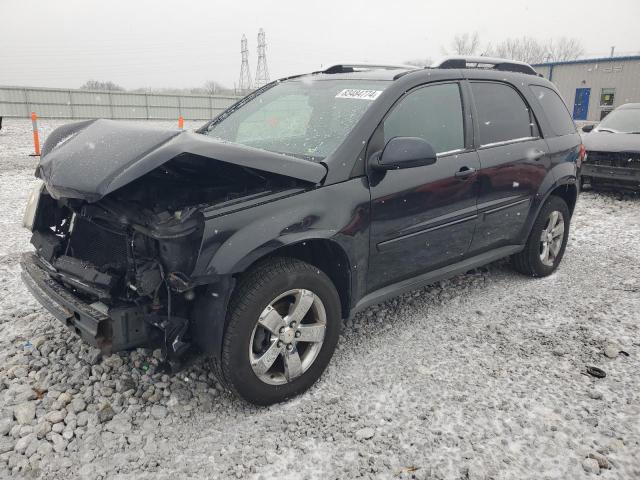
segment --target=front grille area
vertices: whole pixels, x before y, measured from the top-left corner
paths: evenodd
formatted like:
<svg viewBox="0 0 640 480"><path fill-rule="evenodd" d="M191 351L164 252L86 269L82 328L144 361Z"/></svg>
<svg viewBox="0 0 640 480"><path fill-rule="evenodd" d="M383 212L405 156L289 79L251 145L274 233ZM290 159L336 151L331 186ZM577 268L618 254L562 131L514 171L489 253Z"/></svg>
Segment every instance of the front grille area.
<svg viewBox="0 0 640 480"><path fill-rule="evenodd" d="M114 230L106 228L91 222L81 217L76 217L76 219L70 239L69 253L72 257L87 261L97 267L110 266L117 268L126 267L127 261L127 237L124 232L120 233Z"/></svg>
<svg viewBox="0 0 640 480"><path fill-rule="evenodd" d="M602 152L588 151L587 162L594 165L618 167L640 169L640 152Z"/></svg>

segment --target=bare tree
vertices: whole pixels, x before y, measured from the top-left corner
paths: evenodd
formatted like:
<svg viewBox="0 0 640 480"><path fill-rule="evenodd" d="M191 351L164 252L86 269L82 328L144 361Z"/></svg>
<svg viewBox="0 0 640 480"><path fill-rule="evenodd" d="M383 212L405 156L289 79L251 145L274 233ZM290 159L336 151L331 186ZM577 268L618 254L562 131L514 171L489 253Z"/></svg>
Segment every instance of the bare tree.
<svg viewBox="0 0 640 480"><path fill-rule="evenodd" d="M527 36L518 38L508 38L492 47L488 47L490 55L522 61L529 63L541 63L547 61L559 61L575 59L584 54L584 49L581 43L577 40L563 37L556 40L552 39L545 43Z"/></svg>
<svg viewBox="0 0 640 480"><path fill-rule="evenodd" d="M139 87L128 91L135 93L155 93L153 88L151 87Z"/></svg>
<svg viewBox="0 0 640 480"><path fill-rule="evenodd" d="M184 88L166 87L142 87L131 90L131 92L138 93L147 93L168 94L181 95L185 94L208 95L232 95L234 94L233 90L228 88L221 84L215 81L207 81L202 87L188 87Z"/></svg>
<svg viewBox="0 0 640 480"><path fill-rule="evenodd" d="M459 34L455 36L451 43L451 48L453 52L459 55L473 55L477 53L480 47L480 41L478 32L473 32L475 33L469 34L470 33Z"/></svg>
<svg viewBox="0 0 640 480"><path fill-rule="evenodd" d="M211 80L204 82L203 89L207 95L212 95L219 94L223 91L227 90L226 88L216 81Z"/></svg>
<svg viewBox="0 0 640 480"><path fill-rule="evenodd" d="M554 41L553 39L548 42L546 47L547 49L547 56L546 60L551 61L563 61L574 60L585 54L585 50L581 42L574 38L562 37Z"/></svg>
<svg viewBox="0 0 640 480"><path fill-rule="evenodd" d="M426 58L424 59L417 59L409 60L402 62L406 65L410 65L418 67L425 67L430 66L433 62L431 58Z"/></svg>
<svg viewBox="0 0 640 480"><path fill-rule="evenodd" d="M531 37L524 37L518 38L509 38L495 45L493 54L499 57L531 63L539 63L544 61L547 52L544 44Z"/></svg>
<svg viewBox="0 0 640 480"><path fill-rule="evenodd" d="M81 89L92 90L119 91L124 91L124 88L110 81L105 81L89 80L79 88Z"/></svg>

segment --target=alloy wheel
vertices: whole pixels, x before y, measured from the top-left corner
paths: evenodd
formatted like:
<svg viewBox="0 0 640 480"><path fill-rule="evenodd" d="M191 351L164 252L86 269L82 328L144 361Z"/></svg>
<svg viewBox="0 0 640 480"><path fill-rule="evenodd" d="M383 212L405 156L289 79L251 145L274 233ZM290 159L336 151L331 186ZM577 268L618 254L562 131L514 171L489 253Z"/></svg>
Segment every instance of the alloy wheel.
<svg viewBox="0 0 640 480"><path fill-rule="evenodd" d="M311 291L304 289L293 289L281 294L270 302L260 315L253 330L249 346L249 358L253 371L260 380L268 384L276 385L289 383L305 373L315 361L322 347L325 335L327 319L325 308L320 298Z"/></svg>
<svg viewBox="0 0 640 480"><path fill-rule="evenodd" d="M563 214L561 212L554 210L550 214L546 223L546 227L542 230L540 238L540 259L543 264L547 266L553 266L562 246L564 235L564 231L565 227Z"/></svg>

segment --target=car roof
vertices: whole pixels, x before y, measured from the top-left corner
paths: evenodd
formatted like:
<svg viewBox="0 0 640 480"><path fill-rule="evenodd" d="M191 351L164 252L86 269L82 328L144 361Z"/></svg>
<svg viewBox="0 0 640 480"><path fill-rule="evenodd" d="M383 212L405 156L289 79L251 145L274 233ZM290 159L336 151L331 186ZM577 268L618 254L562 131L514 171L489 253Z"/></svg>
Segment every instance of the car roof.
<svg viewBox="0 0 640 480"><path fill-rule="evenodd" d="M454 78L473 78L515 80L519 79L529 83L536 80L542 80L543 84L546 84L544 77L530 73L515 70L491 68L457 68L453 66L443 67L418 67L407 65L344 65L340 64L332 66L325 70L296 75L280 79L279 81L293 81L305 79L322 80L354 80L393 81L408 75L433 75L442 79L447 77ZM532 68L521 62L517 62L517 67L525 66ZM488 59L494 62L501 59Z"/></svg>
<svg viewBox="0 0 640 480"><path fill-rule="evenodd" d="M500 79L513 78L520 78L537 81L541 80L544 81L543 77L538 77L523 73L502 71L487 69L464 69L434 68L424 67L426 68L404 69L376 69L339 73L314 72L281 79L281 81L296 81L308 78L313 78L313 80L353 80L392 81L409 74L439 73L454 78L471 78L476 77Z"/></svg>
<svg viewBox="0 0 640 480"><path fill-rule="evenodd" d="M515 73L524 74L530 77L543 77L527 63L503 58L497 58L482 56L459 56L448 56L436 62L430 67L418 67L413 65L399 64L379 64L346 62L334 64L320 71L297 75L281 79L281 81L309 78L316 80L332 79L337 80L383 80L392 81L411 73L424 72L438 72L437 77L464 77L470 78L474 76L473 72L485 71L480 77L487 78L493 78L498 77L506 73L511 74Z"/></svg>
<svg viewBox="0 0 640 480"><path fill-rule="evenodd" d="M395 79L399 74L411 71L410 69L382 69L360 70L352 72L336 73L315 72L294 77L292 80L307 78L312 78L315 80L384 80L391 81Z"/></svg>

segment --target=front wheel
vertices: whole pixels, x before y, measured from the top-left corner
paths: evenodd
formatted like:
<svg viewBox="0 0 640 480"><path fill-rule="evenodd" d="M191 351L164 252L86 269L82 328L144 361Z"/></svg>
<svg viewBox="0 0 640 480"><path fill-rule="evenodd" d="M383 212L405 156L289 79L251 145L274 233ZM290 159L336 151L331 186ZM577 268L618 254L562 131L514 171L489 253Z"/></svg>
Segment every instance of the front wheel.
<svg viewBox="0 0 640 480"><path fill-rule="evenodd" d="M221 365L225 383L242 398L249 402L260 405L267 405L282 401L306 390L319 378L330 360L337 344L341 322L341 308L338 294L331 280L320 269L299 260L287 258L277 258L266 261L243 276L231 301L228 313L228 322L224 337Z"/></svg>
<svg viewBox="0 0 640 480"><path fill-rule="evenodd" d="M568 239L570 220L570 214L567 204L562 198L552 195L543 206L534 224L524 250L512 257L514 268L521 273L534 277L542 277L547 276L554 272L560 263L564 253Z"/></svg>

